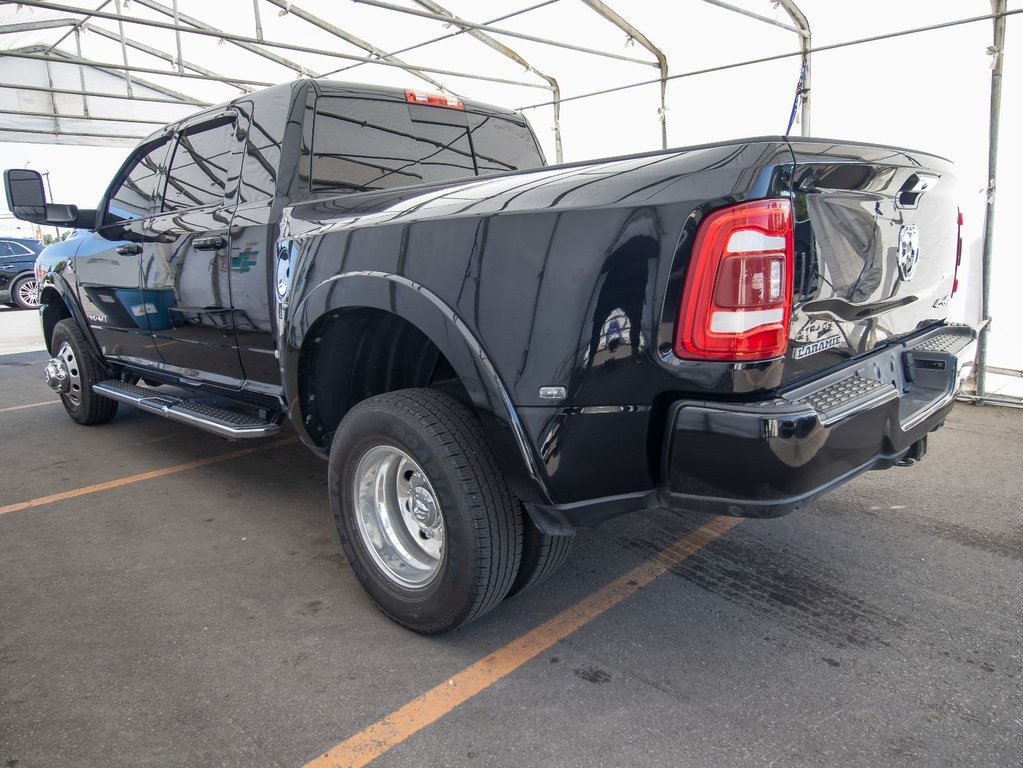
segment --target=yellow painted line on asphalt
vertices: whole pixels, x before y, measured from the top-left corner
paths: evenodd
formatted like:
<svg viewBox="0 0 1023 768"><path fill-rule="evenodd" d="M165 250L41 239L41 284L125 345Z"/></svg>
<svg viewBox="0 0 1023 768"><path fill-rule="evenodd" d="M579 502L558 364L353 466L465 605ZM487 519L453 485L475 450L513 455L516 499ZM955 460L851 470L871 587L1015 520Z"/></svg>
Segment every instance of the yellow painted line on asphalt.
<svg viewBox="0 0 1023 768"><path fill-rule="evenodd" d="M137 474L37 498L0 507L0 515L100 492L170 475L205 466L220 463L298 441L295 436L266 445L244 449L156 470Z"/></svg>
<svg viewBox="0 0 1023 768"><path fill-rule="evenodd" d="M54 405L62 402L58 399L52 400L22 405L0 408L0 413L33 408L50 405Z"/></svg>
<svg viewBox="0 0 1023 768"><path fill-rule="evenodd" d="M553 618L475 663L306 764L304 768L357 768L368 764L422 729L431 724L549 648L635 593L675 566L696 554L740 522L739 518L718 518L701 526L657 553L650 559Z"/></svg>

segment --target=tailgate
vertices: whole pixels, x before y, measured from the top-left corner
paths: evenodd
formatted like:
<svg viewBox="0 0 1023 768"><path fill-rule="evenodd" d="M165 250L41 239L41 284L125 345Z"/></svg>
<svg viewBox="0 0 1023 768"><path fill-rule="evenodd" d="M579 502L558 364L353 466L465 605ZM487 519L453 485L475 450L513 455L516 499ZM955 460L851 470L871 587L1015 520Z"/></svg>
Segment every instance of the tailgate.
<svg viewBox="0 0 1023 768"><path fill-rule="evenodd" d="M788 382L827 368L944 321L953 289L959 232L955 177L950 162L932 155L891 148L803 139L790 141L795 163L792 185L794 200L794 289L792 322L784 378Z"/></svg>

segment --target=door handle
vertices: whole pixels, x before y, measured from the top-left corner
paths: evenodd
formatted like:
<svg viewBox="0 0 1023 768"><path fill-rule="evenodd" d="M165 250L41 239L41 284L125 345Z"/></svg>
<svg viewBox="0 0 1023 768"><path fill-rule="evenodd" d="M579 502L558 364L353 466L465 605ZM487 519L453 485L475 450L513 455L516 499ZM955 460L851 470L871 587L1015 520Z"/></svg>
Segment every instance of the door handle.
<svg viewBox="0 0 1023 768"><path fill-rule="evenodd" d="M225 243L224 238L220 236L212 236L210 237L196 238L193 242L193 248L200 251L205 250L218 250L224 247Z"/></svg>
<svg viewBox="0 0 1023 768"><path fill-rule="evenodd" d="M136 243L126 243L116 247L116 252L121 255L136 255L141 253L143 249L142 246Z"/></svg>

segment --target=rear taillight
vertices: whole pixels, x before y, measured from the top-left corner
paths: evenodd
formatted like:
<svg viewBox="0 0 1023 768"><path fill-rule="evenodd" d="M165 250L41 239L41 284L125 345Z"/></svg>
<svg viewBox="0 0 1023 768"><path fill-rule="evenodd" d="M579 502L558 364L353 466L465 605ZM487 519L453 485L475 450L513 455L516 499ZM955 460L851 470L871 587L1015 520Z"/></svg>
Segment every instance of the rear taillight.
<svg viewBox="0 0 1023 768"><path fill-rule="evenodd" d="M961 263L962 255L962 236L963 216L961 210L959 210L957 220L957 242L956 259L952 295L955 295L959 287L958 272Z"/></svg>
<svg viewBox="0 0 1023 768"><path fill-rule="evenodd" d="M704 219L697 233L680 309L674 349L678 357L727 361L764 360L784 354L787 346L793 274L793 242L791 208L789 200L773 199L744 203L713 212Z"/></svg>

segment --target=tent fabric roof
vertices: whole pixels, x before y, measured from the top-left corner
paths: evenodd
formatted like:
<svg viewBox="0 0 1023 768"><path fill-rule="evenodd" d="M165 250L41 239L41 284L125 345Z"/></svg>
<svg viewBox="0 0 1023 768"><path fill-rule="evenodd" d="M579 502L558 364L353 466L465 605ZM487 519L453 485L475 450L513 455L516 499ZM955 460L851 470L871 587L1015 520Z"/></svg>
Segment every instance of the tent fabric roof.
<svg viewBox="0 0 1023 768"><path fill-rule="evenodd" d="M202 106L228 100L241 93L298 77L322 77L442 91L488 103L520 104L560 99L554 53L584 56L591 76L631 82L667 76L667 59L643 32L599 0L490 0L484 5L467 0L402 0L403 5L382 0L226 0L214 4L203 0L25 0L0 6L0 141L131 145L158 125L180 118ZM753 11L763 0L736 0L749 8L714 0L704 2L796 32L786 15L793 0L785 0L773 19ZM552 108L556 144L560 155L559 105ZM657 117L663 124L666 118L663 83ZM477 18L485 5L488 18Z"/></svg>

